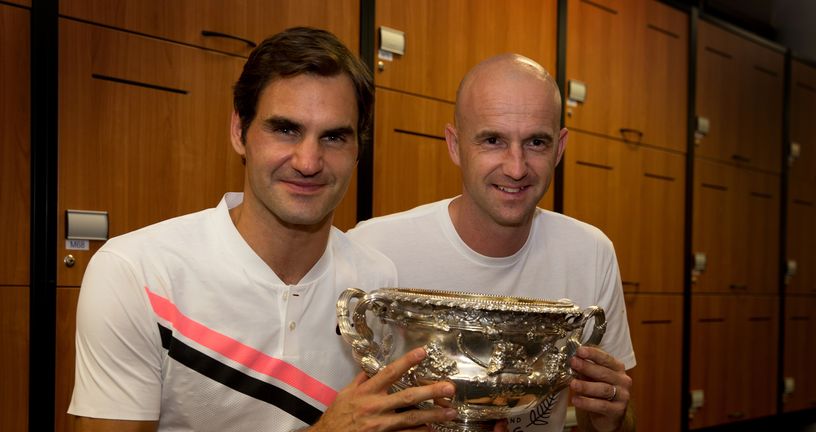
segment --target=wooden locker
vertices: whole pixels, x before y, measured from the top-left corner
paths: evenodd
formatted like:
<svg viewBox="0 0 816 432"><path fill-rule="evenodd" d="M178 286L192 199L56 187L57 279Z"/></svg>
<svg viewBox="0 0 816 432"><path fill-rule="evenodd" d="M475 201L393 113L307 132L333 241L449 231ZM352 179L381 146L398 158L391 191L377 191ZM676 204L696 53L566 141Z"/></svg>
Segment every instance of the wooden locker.
<svg viewBox="0 0 816 432"><path fill-rule="evenodd" d="M744 38L702 20L699 24L696 114L710 120L710 132L697 144L696 155L772 172L779 173L781 168L781 145L784 57L781 53Z"/></svg>
<svg viewBox="0 0 816 432"><path fill-rule="evenodd" d="M0 285L28 285L29 278L30 194L30 84L29 59L30 55L29 32L29 11L22 8L0 5L0 82L0 144L0 163L0 199L4 205L0 209L0 226L6 227L0 231L0 241L4 246L0 251Z"/></svg>
<svg viewBox="0 0 816 432"><path fill-rule="evenodd" d="M816 297L795 295L786 297L784 368L784 379L793 379L794 387L792 393L785 395L783 402L784 412L789 412L816 408L816 374L812 365L813 359L816 355L816 347L813 343L813 336L816 332Z"/></svg>
<svg viewBox="0 0 816 432"><path fill-rule="evenodd" d="M684 224L683 218L685 165L685 157L680 154L663 151L574 131L570 135L565 158L564 213L598 227L613 241L621 272L623 287L626 292L682 292L682 248Z"/></svg>
<svg viewBox="0 0 816 432"><path fill-rule="evenodd" d="M384 26L405 32L405 55L393 55L393 60L381 59L383 67L375 71L376 86L451 102L455 102L456 90L461 79L472 66L492 55L507 52L519 53L536 61L555 75L556 32L557 2L553 0L521 0L509 2L493 0L415 0L408 2L397 0L377 0L375 28Z"/></svg>
<svg viewBox="0 0 816 432"><path fill-rule="evenodd" d="M459 170L450 159L444 135L445 124L453 122L453 104L419 97L384 89L377 89L376 97L375 128L373 214L378 216L406 210L422 204L461 194L462 185Z"/></svg>
<svg viewBox="0 0 816 432"><path fill-rule="evenodd" d="M0 241L4 246L0 252L0 344L3 348L3 353L0 357L0 430L7 431L28 430L29 364L29 325L30 181L30 62L30 11L19 7L0 4L0 96L0 197L0 224L3 228L0 234Z"/></svg>
<svg viewBox="0 0 816 432"><path fill-rule="evenodd" d="M633 380L632 403L636 414L637 430L675 432L681 431L681 376L683 316L682 295L661 295L625 294L627 313L633 345L638 365L629 373Z"/></svg>
<svg viewBox="0 0 816 432"><path fill-rule="evenodd" d="M627 74L632 72L627 68L628 52L629 23L626 17L632 14L633 3L629 2L592 2L573 0L568 3L567 30L567 60L566 71L568 81L572 80L586 84L586 101L566 108L566 127L578 130L598 133L612 137L620 137L620 129L628 117L626 111L629 87Z"/></svg>
<svg viewBox="0 0 816 432"><path fill-rule="evenodd" d="M635 21L631 26L635 34L634 41L635 47L627 46L627 51L633 54L629 67L633 70L629 76L631 93L625 103L630 111L629 127L642 132L641 142L685 153L687 145L686 141L687 131L688 41L688 14L654 0L635 1Z"/></svg>
<svg viewBox="0 0 816 432"><path fill-rule="evenodd" d="M695 278L692 290L696 292L744 292L747 287L747 282L741 267L740 257L735 246L739 241L748 241L739 238L741 230L737 219L745 216L737 213L739 196L738 187L738 170L732 166L702 159L695 159L694 196L692 246L692 253L704 253L707 259L706 269Z"/></svg>
<svg viewBox="0 0 816 432"><path fill-rule="evenodd" d="M62 19L60 25L60 129L58 232L58 286L79 286L88 259L103 242L93 241L89 251L66 250L65 241L65 213L67 209L108 211L110 238L171 217L215 206L225 191L242 191L243 165L231 147L228 134L229 118L232 107L231 86L241 70L242 59ZM76 264L69 268L61 262L68 253L74 256Z"/></svg>
<svg viewBox="0 0 816 432"><path fill-rule="evenodd" d="M0 343L3 347L3 352L0 356L0 430L7 431L23 431L28 430L29 400L29 353L30 344L29 331L30 315L29 286L0 286Z"/></svg>
<svg viewBox="0 0 816 432"><path fill-rule="evenodd" d="M778 296L717 295L695 294L692 299L691 331L690 380L689 391L704 390L704 405L690 416L689 428L695 429L764 417L776 413L776 378L778 346Z"/></svg>
<svg viewBox="0 0 816 432"><path fill-rule="evenodd" d="M816 293L816 251L813 246L816 242L816 194L812 182L804 182L800 180L791 179L789 183L787 210L787 259L796 262L796 273L788 279L788 283L786 287L786 293Z"/></svg>
<svg viewBox="0 0 816 432"><path fill-rule="evenodd" d="M798 61L793 61L791 73L790 114L790 140L800 146L800 155L790 165L790 179L813 184L816 180L816 122L812 121L813 114L816 110L816 68Z"/></svg>
<svg viewBox="0 0 816 432"><path fill-rule="evenodd" d="M752 293L778 294L779 290L779 248L780 228L779 224L780 210L780 176L744 169L739 169L740 179L738 186L741 207L734 222L741 228L739 238L744 240L745 247L738 243L737 253L742 255L740 267L746 275L747 292Z"/></svg>
<svg viewBox="0 0 816 432"><path fill-rule="evenodd" d="M730 376L725 386L733 408L726 413L729 419L735 421L760 418L776 414L778 352L779 300L778 296L755 296L741 296L728 300L736 311L736 319L730 335L738 342L738 351L727 356L724 360L729 363Z"/></svg>
<svg viewBox="0 0 816 432"><path fill-rule="evenodd" d="M728 370L734 366L732 359L736 359L737 344L731 330L737 318L732 296L708 295L701 294L692 296L690 365L689 392L703 391L704 397L703 406L689 414L689 429L693 430L729 422L728 412L737 412L729 406L727 398L732 391L729 387L731 375Z"/></svg>
<svg viewBox="0 0 816 432"><path fill-rule="evenodd" d="M567 125L572 128L602 134L607 136L684 152L686 148L685 135L687 64L687 14L654 1L628 2L594 2L574 0L568 3L567 78L587 84L586 102L568 105L567 112Z"/></svg>
<svg viewBox="0 0 816 432"><path fill-rule="evenodd" d="M685 172L686 160L685 155L650 148L627 145L628 154L624 159L628 168L624 172L628 179L628 187L639 191L639 212L633 215L627 222L626 230L638 232L637 240L632 247L634 252L633 265L637 267L637 280L640 284L634 288L641 292L667 292L679 293L683 291L683 269L684 263L683 246L685 227L684 209L685 205Z"/></svg>
<svg viewBox="0 0 816 432"><path fill-rule="evenodd" d="M358 52L359 40L359 0L335 0L328 2L317 0L278 0L272 3L261 0L176 0L169 2L158 0L62 0L60 4L60 15L71 17L207 48L247 56L252 49L252 44L257 44L267 37L292 26L301 25L324 28L336 34L352 52Z"/></svg>
<svg viewBox="0 0 816 432"><path fill-rule="evenodd" d="M710 129L706 136L696 145L695 156L711 158L722 161L734 161L733 157L738 154L739 129L741 102L740 87L741 71L740 54L741 40L735 35L714 25L701 20L698 25L696 111L697 116L709 119Z"/></svg>
<svg viewBox="0 0 816 432"><path fill-rule="evenodd" d="M739 154L746 159L746 165L766 171L776 173L781 172L783 103L784 91L784 54L751 42L743 41L742 71L741 92L744 102L740 108L744 116L740 118L739 129Z"/></svg>

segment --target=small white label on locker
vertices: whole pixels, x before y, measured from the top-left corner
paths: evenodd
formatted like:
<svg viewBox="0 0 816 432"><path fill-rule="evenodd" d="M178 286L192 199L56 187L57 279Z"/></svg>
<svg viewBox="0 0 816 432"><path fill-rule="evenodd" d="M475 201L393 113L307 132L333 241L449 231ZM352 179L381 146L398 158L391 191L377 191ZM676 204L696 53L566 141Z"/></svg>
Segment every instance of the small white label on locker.
<svg viewBox="0 0 816 432"><path fill-rule="evenodd" d="M380 60L389 61L393 61L393 53L380 49L379 51L378 49L378 57Z"/></svg>
<svg viewBox="0 0 816 432"><path fill-rule="evenodd" d="M89 250L89 240L73 239L66 239L66 250Z"/></svg>
<svg viewBox="0 0 816 432"><path fill-rule="evenodd" d="M566 105L569 107L577 107L578 105L579 104L575 101L571 99L567 99L566 101Z"/></svg>
<svg viewBox="0 0 816 432"><path fill-rule="evenodd" d="M380 49L382 50L391 52L400 55L405 55L405 33L402 31L384 26L380 26Z"/></svg>

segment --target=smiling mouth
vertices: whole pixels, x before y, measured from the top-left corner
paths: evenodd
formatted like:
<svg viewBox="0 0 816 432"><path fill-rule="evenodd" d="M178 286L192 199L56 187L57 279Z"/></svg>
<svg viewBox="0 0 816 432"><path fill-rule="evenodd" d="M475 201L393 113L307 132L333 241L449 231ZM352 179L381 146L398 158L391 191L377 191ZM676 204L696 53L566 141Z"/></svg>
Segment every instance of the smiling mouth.
<svg viewBox="0 0 816 432"><path fill-rule="evenodd" d="M513 187L509 187L497 185L495 185L495 187L504 192L509 193L519 193L529 187L527 186Z"/></svg>

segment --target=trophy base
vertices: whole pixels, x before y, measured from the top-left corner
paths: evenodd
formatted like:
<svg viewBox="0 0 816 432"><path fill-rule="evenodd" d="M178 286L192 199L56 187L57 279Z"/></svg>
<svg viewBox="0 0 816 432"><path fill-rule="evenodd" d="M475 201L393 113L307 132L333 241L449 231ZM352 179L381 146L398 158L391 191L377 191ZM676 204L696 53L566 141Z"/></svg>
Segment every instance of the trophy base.
<svg viewBox="0 0 816 432"><path fill-rule="evenodd" d="M483 421L471 421L469 422L455 421L444 423L435 423L431 425L433 431L438 432L493 432L496 422L495 420L485 420Z"/></svg>

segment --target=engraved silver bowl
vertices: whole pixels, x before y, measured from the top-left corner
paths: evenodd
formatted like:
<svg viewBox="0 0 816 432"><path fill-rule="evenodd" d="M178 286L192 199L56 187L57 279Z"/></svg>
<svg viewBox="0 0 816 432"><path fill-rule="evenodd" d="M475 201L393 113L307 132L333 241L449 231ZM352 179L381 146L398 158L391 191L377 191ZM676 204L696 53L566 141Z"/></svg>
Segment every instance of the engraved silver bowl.
<svg viewBox="0 0 816 432"><path fill-rule="evenodd" d="M459 412L456 421L432 425L436 431L492 431L495 421L517 415L533 408L545 398L565 388L574 375L568 362L580 345L600 343L606 327L604 310L596 306L583 309L568 300L549 301L517 297L508 297L436 290L384 288L367 293L354 287L342 292L337 303L337 313L341 335L352 347L354 357L368 375L372 376L390 362L417 347L424 347L428 356L393 385L393 391L443 381L452 382L456 388L454 397L435 401L437 405L451 406ZM582 343L583 331L590 318L594 318L590 336ZM432 407L435 402L427 401L418 405L422 408Z"/></svg>

